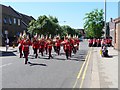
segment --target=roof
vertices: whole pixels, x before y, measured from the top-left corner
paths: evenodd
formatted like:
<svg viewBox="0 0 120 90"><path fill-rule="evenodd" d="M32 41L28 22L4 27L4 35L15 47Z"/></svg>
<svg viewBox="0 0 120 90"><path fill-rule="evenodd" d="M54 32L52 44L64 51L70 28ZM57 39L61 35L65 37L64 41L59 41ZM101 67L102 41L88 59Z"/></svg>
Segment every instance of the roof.
<svg viewBox="0 0 120 90"><path fill-rule="evenodd" d="M19 13L21 16L23 21L28 25L31 20L36 20L31 16L30 16L23 14Z"/></svg>
<svg viewBox="0 0 120 90"><path fill-rule="evenodd" d="M120 23L120 17L119 17L115 19L114 20L115 23Z"/></svg>
<svg viewBox="0 0 120 90"><path fill-rule="evenodd" d="M20 18L20 16L12 7L3 5L0 4L1 7L2 5L2 13L13 16L19 18Z"/></svg>
<svg viewBox="0 0 120 90"><path fill-rule="evenodd" d="M36 20L31 16L30 16L20 13L15 10L10 6L9 6L1 5L0 3L0 8L2 6L2 13L6 14L7 15L13 16L17 18L20 18L22 20L22 24L25 28L26 25L27 27L28 25L31 20Z"/></svg>

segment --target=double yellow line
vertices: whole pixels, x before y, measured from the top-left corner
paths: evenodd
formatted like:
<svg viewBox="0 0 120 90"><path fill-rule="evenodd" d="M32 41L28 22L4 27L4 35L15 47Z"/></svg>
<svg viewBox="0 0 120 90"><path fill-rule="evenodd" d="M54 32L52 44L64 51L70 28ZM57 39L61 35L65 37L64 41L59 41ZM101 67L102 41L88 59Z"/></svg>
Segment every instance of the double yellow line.
<svg viewBox="0 0 120 90"><path fill-rule="evenodd" d="M80 85L79 89L80 88L82 88L85 77L89 63L90 60L91 50L89 50L87 55L85 59L85 62L83 63L81 68L77 76L75 83L73 87L74 89L76 87L77 83L81 76L82 75L82 79ZM83 72L83 76L82 73L82 71ZM85 67L85 69L83 68ZM91 48L90 47L90 49L91 49ZM86 65L87 66L85 66L85 65ZM85 71L83 71L83 70L84 70Z"/></svg>

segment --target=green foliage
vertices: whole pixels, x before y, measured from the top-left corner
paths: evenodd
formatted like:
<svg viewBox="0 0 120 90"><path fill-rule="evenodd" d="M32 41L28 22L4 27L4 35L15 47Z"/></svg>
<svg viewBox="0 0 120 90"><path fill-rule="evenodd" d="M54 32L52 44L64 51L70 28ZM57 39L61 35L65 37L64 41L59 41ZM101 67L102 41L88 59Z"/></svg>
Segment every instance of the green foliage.
<svg viewBox="0 0 120 90"><path fill-rule="evenodd" d="M102 8L101 10L95 9L95 10L89 13L86 13L86 17L83 19L85 20L84 27L87 37L91 38L90 37L96 38L100 38L102 35L102 30L104 26L104 22L103 13L104 15Z"/></svg>
<svg viewBox="0 0 120 90"><path fill-rule="evenodd" d="M79 35L79 31L75 29L74 29L67 25L61 26L60 27L59 22L57 18L52 16L47 17L46 15L42 15L44 16L39 16L37 20L32 20L29 24L28 31L31 35L35 35L36 33L44 35L52 35L53 38L55 35L61 35L59 36L63 37L67 35L71 35L71 36L75 35Z"/></svg>

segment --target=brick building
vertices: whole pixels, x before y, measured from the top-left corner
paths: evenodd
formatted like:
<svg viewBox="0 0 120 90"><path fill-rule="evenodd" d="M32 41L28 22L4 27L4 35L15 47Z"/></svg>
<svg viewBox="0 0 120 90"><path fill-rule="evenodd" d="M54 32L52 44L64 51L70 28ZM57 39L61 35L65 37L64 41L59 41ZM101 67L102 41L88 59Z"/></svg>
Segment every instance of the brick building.
<svg viewBox="0 0 120 90"><path fill-rule="evenodd" d="M0 18L0 33L1 31L0 37L2 41L1 45L4 45L4 40L7 36L9 38L10 42L14 41L17 35L20 35L18 34L24 31L24 30L27 31L27 28L30 21L34 19L32 16L25 15L20 13L15 10L10 6L1 5L0 3L0 10L1 8L0 13L1 17ZM11 42L10 44L12 44Z"/></svg>
<svg viewBox="0 0 120 90"><path fill-rule="evenodd" d="M120 17L115 19L114 18L115 26L115 42L114 47L119 50L120 50Z"/></svg>
<svg viewBox="0 0 120 90"><path fill-rule="evenodd" d="M120 17L118 18L117 18L113 20L112 19L111 17L110 26L110 34L113 38L113 42L114 48L120 50Z"/></svg>

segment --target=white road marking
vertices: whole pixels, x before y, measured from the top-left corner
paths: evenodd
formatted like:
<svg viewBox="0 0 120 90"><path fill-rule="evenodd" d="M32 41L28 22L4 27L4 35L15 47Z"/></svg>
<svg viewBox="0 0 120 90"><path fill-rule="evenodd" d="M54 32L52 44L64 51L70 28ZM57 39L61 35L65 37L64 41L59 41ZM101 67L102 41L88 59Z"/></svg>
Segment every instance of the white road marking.
<svg viewBox="0 0 120 90"><path fill-rule="evenodd" d="M1 65L0 68L4 67L5 66L11 65L13 63L9 63L7 64Z"/></svg>

